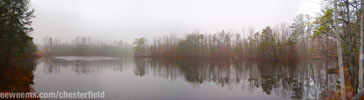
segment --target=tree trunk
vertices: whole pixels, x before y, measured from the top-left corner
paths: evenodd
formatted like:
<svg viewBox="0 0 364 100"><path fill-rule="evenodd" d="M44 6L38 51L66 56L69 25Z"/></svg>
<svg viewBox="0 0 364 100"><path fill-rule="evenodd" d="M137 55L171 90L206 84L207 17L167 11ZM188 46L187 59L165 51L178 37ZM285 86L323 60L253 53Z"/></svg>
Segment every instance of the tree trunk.
<svg viewBox="0 0 364 100"><path fill-rule="evenodd" d="M364 84L363 83L363 79L364 81L363 77L364 67L363 69L364 65L363 67L364 54L363 51L364 43L364 39L363 41L364 37L364 13L362 12L361 12L360 27L360 48L359 52L360 56L359 61L359 89L362 89ZM361 11L363 11L364 11L364 7L363 9L364 4L364 0L361 0Z"/></svg>
<svg viewBox="0 0 364 100"><path fill-rule="evenodd" d="M358 81L356 73L356 65L355 60L356 56L355 58L354 47L355 45L353 41L353 35L351 31L350 18L350 13L349 2L350 4L349 0L346 0L345 2L346 12L347 10L346 15L347 20L346 23L347 29L347 33L349 36L349 45L348 47L350 52L349 55L350 56L348 60L348 66L350 70L350 72L349 70L352 79L352 83L354 90L354 94L358 93L357 92L358 85Z"/></svg>
<svg viewBox="0 0 364 100"><path fill-rule="evenodd" d="M340 35L338 15L337 2L337 0L334 0L334 8L335 12L333 13L335 13L334 18L335 24L336 40L337 46L338 62L339 68L340 80L341 94L342 100L346 100L345 83L344 69L343 64L342 52L341 45L341 40Z"/></svg>

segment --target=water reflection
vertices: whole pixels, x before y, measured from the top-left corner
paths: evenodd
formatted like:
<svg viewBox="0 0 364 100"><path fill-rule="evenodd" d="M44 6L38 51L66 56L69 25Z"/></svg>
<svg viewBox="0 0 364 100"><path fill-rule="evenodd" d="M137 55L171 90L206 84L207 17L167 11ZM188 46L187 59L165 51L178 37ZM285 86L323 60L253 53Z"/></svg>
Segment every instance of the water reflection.
<svg viewBox="0 0 364 100"><path fill-rule="evenodd" d="M129 59L106 58L107 57L83 57L70 56L66 57L46 57L41 59L45 67L44 68L44 72L49 73L55 73L60 72L62 68L69 68L75 71L76 73L81 74L89 74L95 72L104 70L109 68L115 71L119 71L121 72L123 70L124 66L127 66L128 62L131 62L127 60Z"/></svg>
<svg viewBox="0 0 364 100"><path fill-rule="evenodd" d="M269 95L273 92L284 97L290 96L288 97L295 99L328 99L335 97L336 83L338 76L334 73L330 73L330 69L336 69L335 62L325 61L308 61L295 64L264 63L250 62L215 61L169 61L163 60L141 59L135 59L136 67L136 74L141 73L145 74L147 70L152 71L155 76L167 78L173 80L179 77L184 77L185 80L193 85L193 87L197 88L205 83L210 83L212 82L221 87L235 88L241 86L243 90L248 89L246 90L260 89L268 95Z"/></svg>
<svg viewBox="0 0 364 100"><path fill-rule="evenodd" d="M79 74L84 74L86 75L98 72L103 72L103 70L110 69L121 74L124 69L131 68L134 75L140 77L145 77L149 76L158 77L172 81L175 81L181 78L186 82L191 84L193 88L198 89L202 86L212 83L220 87L231 89L240 88L241 91L261 91L266 95L278 95L283 98L300 99L331 99L336 96L338 76L334 70L336 67L335 62L327 61L307 61L294 64L267 63L249 62L219 61L175 61L167 60L145 59L93 59L55 58L43 58L42 63L44 66L44 72L49 74L60 72L62 68L68 68ZM143 83L137 83L140 84L148 85L148 80ZM124 82L129 80L123 78ZM121 90L112 92L123 92ZM133 88L137 90L142 88ZM117 76L116 76L116 78L122 78Z"/></svg>

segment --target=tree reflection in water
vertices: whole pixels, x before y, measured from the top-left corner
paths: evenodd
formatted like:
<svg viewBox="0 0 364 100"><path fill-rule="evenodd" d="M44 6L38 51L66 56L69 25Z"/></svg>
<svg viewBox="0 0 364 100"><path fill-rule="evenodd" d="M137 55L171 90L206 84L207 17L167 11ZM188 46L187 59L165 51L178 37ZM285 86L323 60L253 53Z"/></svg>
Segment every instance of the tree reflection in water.
<svg viewBox="0 0 364 100"><path fill-rule="evenodd" d="M121 72L124 68L128 67L133 68L133 73L137 76L143 77L147 75L152 75L155 77L160 77L174 81L178 78L183 78L186 82L191 83L194 88L198 89L202 85L209 83L213 83L221 87L226 87L232 89L241 87L242 90L252 90L261 89L265 94L270 95L273 93L285 97L296 99L329 99L336 96L337 84L338 75L330 70L337 68L336 63L331 61L305 61L293 64L288 64L260 62L246 62L224 61L185 61L149 59L112 59L87 61L83 60L69 60L49 58L44 59L45 71L52 73L59 71L60 68L65 67L69 67L76 72L80 74L91 74L97 71L101 71L105 69L110 69Z"/></svg>
<svg viewBox="0 0 364 100"><path fill-rule="evenodd" d="M291 96L291 98L300 99L328 99L335 97L337 86L336 82L339 77L334 73L330 73L330 69L335 69L336 67L335 62L327 61L306 61L294 64L267 63L257 62L244 62L222 61L172 61L166 60L144 59L136 59L135 61L137 69L135 73L141 73L145 74L147 69L152 71L154 75L161 77L168 78L173 80L180 76L190 83L197 89L201 84L213 82L222 87L234 88L240 86L244 89L252 90L255 88L261 88L268 96L273 92L282 96Z"/></svg>
<svg viewBox="0 0 364 100"><path fill-rule="evenodd" d="M121 59L105 58L97 57L94 59L87 59L91 57L79 57L81 58L75 57L63 57L65 58L57 57L46 57L41 60L45 63L40 63L45 65L44 71L47 73L56 73L61 71L61 68L70 68L79 74L91 74L94 72L101 71L106 69L109 68L115 71L120 71L120 73L123 69L125 65L126 66L131 63L127 63L130 62L129 59Z"/></svg>

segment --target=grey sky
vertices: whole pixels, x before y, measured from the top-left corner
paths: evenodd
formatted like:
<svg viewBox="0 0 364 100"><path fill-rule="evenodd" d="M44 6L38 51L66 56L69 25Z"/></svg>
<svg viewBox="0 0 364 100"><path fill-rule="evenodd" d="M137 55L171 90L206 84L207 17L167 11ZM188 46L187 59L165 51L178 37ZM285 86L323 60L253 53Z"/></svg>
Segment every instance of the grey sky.
<svg viewBox="0 0 364 100"><path fill-rule="evenodd" d="M199 30L204 33L211 33L220 30L230 30L239 31L250 26L254 26L257 32L266 26L273 26L282 23L288 23L292 22L294 17L299 14L306 14L315 15L320 9L319 0L31 0L31 5L35 10L36 17L33 21L33 26L34 30L31 34L34 38L35 43L42 43L43 36L57 36L65 40L78 36L86 36L101 40L117 40L121 39L130 42L135 38L144 36L150 38L161 36L172 33L182 36L186 33L192 32L195 30Z"/></svg>

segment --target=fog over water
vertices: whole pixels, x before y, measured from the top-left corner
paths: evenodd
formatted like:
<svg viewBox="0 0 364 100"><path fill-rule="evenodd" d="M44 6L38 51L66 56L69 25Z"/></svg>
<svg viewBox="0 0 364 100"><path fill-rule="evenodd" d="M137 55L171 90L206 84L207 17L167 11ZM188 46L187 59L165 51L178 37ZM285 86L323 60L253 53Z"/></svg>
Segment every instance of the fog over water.
<svg viewBox="0 0 364 100"><path fill-rule="evenodd" d="M39 99L96 99L119 100L292 100L349 100L357 98L364 98L364 77L364 51L364 21L363 2L356 0L1 0L0 6L0 29L0 64L0 94L5 93L2 98L18 98L10 95L21 93L26 95L19 98Z"/></svg>
<svg viewBox="0 0 364 100"><path fill-rule="evenodd" d="M33 37L36 44L42 44L44 36L59 37L64 41L77 36L83 36L97 39L105 41L122 39L128 42L133 42L134 38L143 37L150 39L160 36L173 33L179 36L183 36L184 34L198 30L204 33L212 33L222 29L230 31L241 32L244 27L246 29L251 26L254 26L257 32L266 26L273 26L282 23L288 23L292 22L294 17L299 14L309 14L314 17L316 12L320 12L320 7L319 0L31 0L31 5L35 10L35 14L36 18L33 19L33 25L34 30L30 35Z"/></svg>

